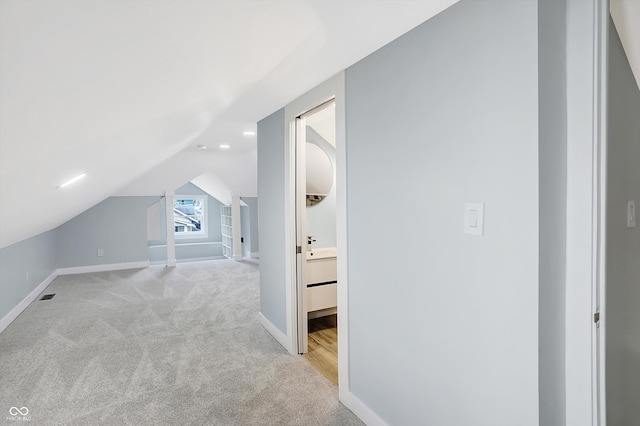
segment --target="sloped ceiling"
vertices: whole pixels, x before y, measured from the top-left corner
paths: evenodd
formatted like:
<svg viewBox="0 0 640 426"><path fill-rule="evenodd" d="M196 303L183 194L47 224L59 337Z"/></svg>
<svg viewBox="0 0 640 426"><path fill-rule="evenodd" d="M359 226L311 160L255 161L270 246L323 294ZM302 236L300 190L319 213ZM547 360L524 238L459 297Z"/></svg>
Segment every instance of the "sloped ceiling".
<svg viewBox="0 0 640 426"><path fill-rule="evenodd" d="M0 248L56 227L111 195L161 194L201 175L217 189L226 187L237 195L256 196L256 136L244 136L242 131L253 130L258 120L453 4L458 0L153 0L0 0ZM638 0L612 0L612 14L638 77ZM86 179L62 189L57 186L80 173L86 173ZM219 144L230 144L229 150L219 150ZM198 151L195 145L207 145L208 150ZM622 11L616 19L615 7Z"/></svg>
<svg viewBox="0 0 640 426"><path fill-rule="evenodd" d="M637 84L640 89L640 0L611 0L610 5L610 11L615 27L619 34Z"/></svg>
<svg viewBox="0 0 640 426"><path fill-rule="evenodd" d="M57 226L113 194L158 193L182 179L214 169L230 190L241 195L256 195L255 136L242 136L260 119L370 53L456 2L456 0L407 1L391 0L211 0L127 0L0 0L0 248ZM202 158L192 164L190 170L167 179L153 179L198 153ZM84 180L62 189L57 186L80 173L86 173ZM197 143L209 146L207 152L193 152ZM232 147L225 153L216 148L224 142Z"/></svg>

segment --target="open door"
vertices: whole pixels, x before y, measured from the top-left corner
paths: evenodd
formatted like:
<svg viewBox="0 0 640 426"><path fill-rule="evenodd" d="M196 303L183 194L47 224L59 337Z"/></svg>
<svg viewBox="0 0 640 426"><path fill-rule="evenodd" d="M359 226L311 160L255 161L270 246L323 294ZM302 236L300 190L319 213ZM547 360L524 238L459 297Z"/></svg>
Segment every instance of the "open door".
<svg viewBox="0 0 640 426"><path fill-rule="evenodd" d="M306 246L305 242L306 238L306 121L304 114L296 118L295 125L296 143L295 141L296 169L296 242L297 248L296 253L296 292L298 344L298 353L303 354L308 352L308 318L307 311L306 274Z"/></svg>

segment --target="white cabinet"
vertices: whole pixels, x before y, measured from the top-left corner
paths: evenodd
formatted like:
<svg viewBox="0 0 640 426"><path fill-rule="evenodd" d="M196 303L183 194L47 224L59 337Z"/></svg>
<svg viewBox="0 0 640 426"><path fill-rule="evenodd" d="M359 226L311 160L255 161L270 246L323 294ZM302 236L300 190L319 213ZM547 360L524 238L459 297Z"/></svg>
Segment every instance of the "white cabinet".
<svg viewBox="0 0 640 426"><path fill-rule="evenodd" d="M327 258L320 258L311 260L307 260L305 273L306 277L307 291L307 312L325 310L337 307L337 266L336 257L329 257Z"/></svg>
<svg viewBox="0 0 640 426"><path fill-rule="evenodd" d="M332 283L314 287L307 287L307 311L309 312L323 310L337 307L337 283Z"/></svg>

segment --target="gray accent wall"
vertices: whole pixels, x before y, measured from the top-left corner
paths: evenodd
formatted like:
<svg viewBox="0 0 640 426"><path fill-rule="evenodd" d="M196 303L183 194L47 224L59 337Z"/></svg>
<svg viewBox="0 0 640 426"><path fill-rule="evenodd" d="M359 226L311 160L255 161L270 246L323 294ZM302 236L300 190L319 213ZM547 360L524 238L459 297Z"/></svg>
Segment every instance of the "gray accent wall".
<svg viewBox="0 0 640 426"><path fill-rule="evenodd" d="M626 223L627 200L636 200L636 209L640 211L640 105L640 93L614 25L611 21L609 45L608 123L607 210L606 318L607 426L623 426L636 424L640 418L640 299L640 219L635 228L627 228Z"/></svg>
<svg viewBox="0 0 640 426"><path fill-rule="evenodd" d="M56 230L51 230L7 247L0 249L0 319L4 317L57 269L56 258Z"/></svg>
<svg viewBox="0 0 640 426"><path fill-rule="evenodd" d="M284 109L281 109L258 122L257 131L258 169L258 197L260 205L258 217L258 225L260 245L260 312L276 327L286 335L286 311L285 230L285 158L285 130Z"/></svg>
<svg viewBox="0 0 640 426"><path fill-rule="evenodd" d="M538 116L538 56L537 1L462 1L351 67L346 71L346 101L349 287L349 371L351 392L388 424L525 426L539 425L538 240L539 231ZM463 234L463 209L465 201L485 203L484 237Z"/></svg>
<svg viewBox="0 0 640 426"><path fill-rule="evenodd" d="M159 199L157 197L110 197L67 222L56 229L56 263L59 268L145 261L148 261L146 212L148 207ZM97 252L99 248L103 249L104 256L98 257Z"/></svg>
<svg viewBox="0 0 640 426"><path fill-rule="evenodd" d="M566 96L566 33L567 5L565 0L540 0L538 4L539 98L539 205L539 303L539 371L540 425L564 425L566 420L565 399L565 287L566 271L565 266L566 244L567 147Z"/></svg>

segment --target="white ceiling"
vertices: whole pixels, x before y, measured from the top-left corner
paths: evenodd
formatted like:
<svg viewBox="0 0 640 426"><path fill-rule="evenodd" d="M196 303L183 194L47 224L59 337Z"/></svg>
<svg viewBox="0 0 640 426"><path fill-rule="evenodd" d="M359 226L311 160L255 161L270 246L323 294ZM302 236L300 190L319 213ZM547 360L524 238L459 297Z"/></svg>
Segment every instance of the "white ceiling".
<svg viewBox="0 0 640 426"><path fill-rule="evenodd" d="M335 108L335 102L332 102L330 105L305 117L306 119L306 125L312 128L324 139L335 148L336 146L336 131Z"/></svg>
<svg viewBox="0 0 640 426"><path fill-rule="evenodd" d="M0 248L53 228L112 195L147 195L174 189L199 176L218 189L226 187L237 195L256 196L256 139L241 132L256 129L254 123L457 1L451 0L153 0L0 0ZM86 179L62 189L56 186L81 173L86 173ZM224 142L232 147L225 151L217 147ZM195 150L197 144L207 145L207 151Z"/></svg>
<svg viewBox="0 0 640 426"><path fill-rule="evenodd" d="M611 0L610 5L610 11L615 27L619 34L637 83L640 89L640 0Z"/></svg>
<svg viewBox="0 0 640 426"><path fill-rule="evenodd" d="M0 0L0 248L57 226L113 194L154 194L175 188L203 173L215 170L230 190L240 195L256 195L256 136L243 136L242 131L254 129L257 121L452 4L457 0L215 0L127 0ZM81 173L86 173L86 179L60 190L56 186ZM232 146L224 153L216 147L225 142ZM207 151L193 151L196 144L208 145Z"/></svg>

